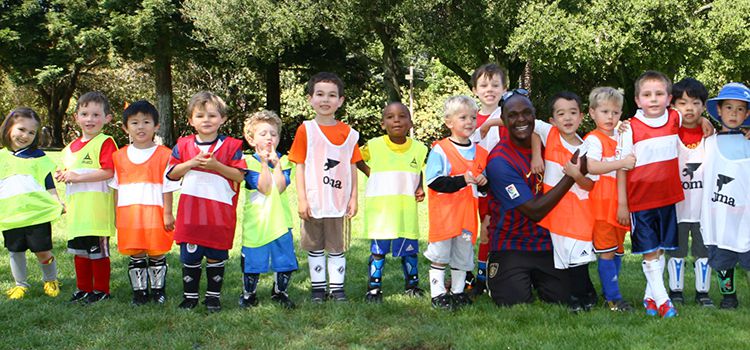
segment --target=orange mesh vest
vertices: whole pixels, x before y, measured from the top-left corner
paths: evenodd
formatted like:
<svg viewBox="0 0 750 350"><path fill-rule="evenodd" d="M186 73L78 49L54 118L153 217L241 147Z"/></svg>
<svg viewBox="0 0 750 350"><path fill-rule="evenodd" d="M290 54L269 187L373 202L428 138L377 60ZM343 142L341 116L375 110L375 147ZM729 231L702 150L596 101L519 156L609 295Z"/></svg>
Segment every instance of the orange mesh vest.
<svg viewBox="0 0 750 350"><path fill-rule="evenodd" d="M590 206L595 220L600 221L605 221L611 225L623 229L629 230L630 228L619 224L616 217L617 215L618 195L616 175L616 170L609 173L599 175L599 180L595 183L594 187L589 193ZM602 162L610 162L615 160L615 156L617 145L617 141L597 130L593 130L584 138L596 137L602 145Z"/></svg>

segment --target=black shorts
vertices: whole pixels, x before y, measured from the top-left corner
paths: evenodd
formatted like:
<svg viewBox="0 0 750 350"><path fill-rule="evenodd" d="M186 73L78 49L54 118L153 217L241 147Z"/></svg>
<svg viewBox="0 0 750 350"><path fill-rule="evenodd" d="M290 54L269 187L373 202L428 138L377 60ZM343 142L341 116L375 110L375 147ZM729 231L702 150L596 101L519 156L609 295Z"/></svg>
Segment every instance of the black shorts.
<svg viewBox="0 0 750 350"><path fill-rule="evenodd" d="M722 249L712 245L713 246L707 246L708 252L708 261L710 266L715 270L727 270L735 267L739 263L740 267L750 272L750 252L740 253L725 249Z"/></svg>
<svg viewBox="0 0 750 350"><path fill-rule="evenodd" d="M490 296L497 305L509 306L521 303L529 303L533 301L532 288L536 290L539 297L542 301L553 303L568 303L570 295L569 271L554 268L553 252L499 251L494 251L489 253L487 269L487 284Z"/></svg>
<svg viewBox="0 0 750 350"><path fill-rule="evenodd" d="M51 224L49 222L20 228L11 229L3 232L4 240L4 246L11 252L24 252L27 250L34 252L40 252L52 250L51 228Z"/></svg>
<svg viewBox="0 0 750 350"><path fill-rule="evenodd" d="M103 236L79 236L81 237L76 237L68 241L67 245L69 253L90 259L100 259L110 257L109 246L109 237Z"/></svg>

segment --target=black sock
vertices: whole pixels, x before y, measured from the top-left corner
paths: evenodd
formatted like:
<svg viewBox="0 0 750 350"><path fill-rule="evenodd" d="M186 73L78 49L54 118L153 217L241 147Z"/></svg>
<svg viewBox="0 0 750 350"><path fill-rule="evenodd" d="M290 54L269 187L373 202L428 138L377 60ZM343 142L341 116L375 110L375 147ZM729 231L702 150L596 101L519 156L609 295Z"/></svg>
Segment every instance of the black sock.
<svg viewBox="0 0 750 350"><path fill-rule="evenodd" d="M212 297L216 298L220 298L225 268L225 261L218 261L220 262L208 263L208 261L206 265L207 285L206 294L206 298Z"/></svg>
<svg viewBox="0 0 750 350"><path fill-rule="evenodd" d="M183 264L182 274L183 274L183 291L184 298L189 299L199 299L199 287L201 275L201 266L200 262L194 265L187 264Z"/></svg>
<svg viewBox="0 0 750 350"><path fill-rule="evenodd" d="M255 294L256 292L260 274L258 273L245 273L243 280L244 294L247 295Z"/></svg>
<svg viewBox="0 0 750 350"><path fill-rule="evenodd" d="M286 293L291 279L292 271L285 272L279 272L275 273L274 294L282 293Z"/></svg>

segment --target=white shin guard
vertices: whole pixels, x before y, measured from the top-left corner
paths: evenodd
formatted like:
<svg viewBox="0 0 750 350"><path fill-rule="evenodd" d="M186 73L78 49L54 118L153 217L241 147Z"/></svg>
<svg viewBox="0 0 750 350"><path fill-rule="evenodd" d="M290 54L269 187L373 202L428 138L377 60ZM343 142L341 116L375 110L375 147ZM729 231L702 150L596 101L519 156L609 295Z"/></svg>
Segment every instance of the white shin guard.
<svg viewBox="0 0 750 350"><path fill-rule="evenodd" d="M681 258L673 258L673 257L668 260L667 266L669 278L669 290L677 292L683 291L684 287L684 281L685 259Z"/></svg>
<svg viewBox="0 0 750 350"><path fill-rule="evenodd" d="M700 258L696 260L694 265L695 277L695 283L696 291L700 293L708 293L710 288L711 280L711 274L712 270L708 263L708 258Z"/></svg>

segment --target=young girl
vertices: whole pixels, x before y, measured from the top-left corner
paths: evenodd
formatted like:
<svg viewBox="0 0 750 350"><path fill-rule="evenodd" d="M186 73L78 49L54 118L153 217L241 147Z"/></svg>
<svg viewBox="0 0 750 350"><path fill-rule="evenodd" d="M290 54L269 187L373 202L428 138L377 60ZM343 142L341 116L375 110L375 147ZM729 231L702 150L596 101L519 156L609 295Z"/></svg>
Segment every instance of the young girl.
<svg viewBox="0 0 750 350"><path fill-rule="evenodd" d="M38 131L41 121L37 114L31 109L22 107L14 110L5 118L0 129L2 148L0 152L0 227L4 237L5 246L10 252L10 267L16 286L6 292L10 299L22 299L30 286L27 281L26 250L30 250L35 253L42 268L45 294L54 298L60 293L55 259L52 253L51 222L62 214L63 208L57 194L51 174L57 166L38 148Z"/></svg>

